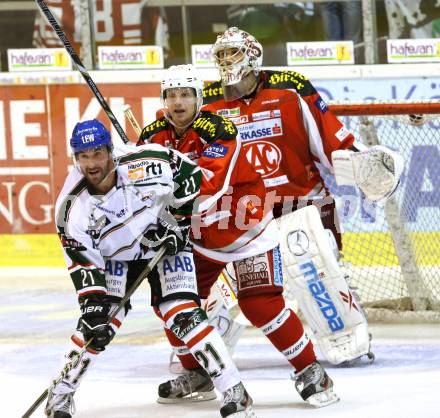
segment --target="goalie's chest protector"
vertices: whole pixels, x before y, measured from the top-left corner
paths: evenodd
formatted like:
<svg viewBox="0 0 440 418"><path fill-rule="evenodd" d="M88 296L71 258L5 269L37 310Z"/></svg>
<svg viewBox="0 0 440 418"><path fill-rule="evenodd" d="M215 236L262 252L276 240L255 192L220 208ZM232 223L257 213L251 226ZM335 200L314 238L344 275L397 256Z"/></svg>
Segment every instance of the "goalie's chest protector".
<svg viewBox="0 0 440 418"><path fill-rule="evenodd" d="M240 134L244 150L248 160L261 175L266 188L270 190L276 190L278 195L285 196L303 196L309 193L320 180L320 177L309 150L309 142L298 101L299 97L296 93L286 90L263 89L249 105L243 101L235 101L228 104L222 100L214 104L217 113L227 116L235 123ZM230 108L224 109L225 104Z"/></svg>
<svg viewBox="0 0 440 418"><path fill-rule="evenodd" d="M298 197L316 194L322 187L322 181L315 162L319 161L329 168L331 151L351 146L353 138L338 119L331 113L309 81L305 77L293 72L279 72L267 71L262 73L265 80L254 97L250 100L244 99L227 102L223 99L221 84L217 81L204 89L205 109L229 118L237 126L248 160L262 176L267 191L275 190L278 196Z"/></svg>

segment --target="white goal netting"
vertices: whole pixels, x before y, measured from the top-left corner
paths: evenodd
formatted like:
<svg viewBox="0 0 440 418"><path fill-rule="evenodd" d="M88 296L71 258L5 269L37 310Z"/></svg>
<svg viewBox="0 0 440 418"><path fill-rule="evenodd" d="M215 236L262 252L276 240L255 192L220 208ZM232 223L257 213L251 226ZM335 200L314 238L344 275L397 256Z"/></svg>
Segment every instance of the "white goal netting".
<svg viewBox="0 0 440 418"><path fill-rule="evenodd" d="M350 283L357 291L370 319L384 319L389 313L398 312L397 318L440 320L440 102L368 102L353 104L333 104L331 108L360 141L369 146L381 144L399 151L405 159L406 167L397 193L382 207L372 204L361 197L357 189L349 187L337 187L331 175L326 176L326 182L337 201L338 211L343 227L343 265L350 278ZM291 298L288 282L286 288L287 298Z"/></svg>

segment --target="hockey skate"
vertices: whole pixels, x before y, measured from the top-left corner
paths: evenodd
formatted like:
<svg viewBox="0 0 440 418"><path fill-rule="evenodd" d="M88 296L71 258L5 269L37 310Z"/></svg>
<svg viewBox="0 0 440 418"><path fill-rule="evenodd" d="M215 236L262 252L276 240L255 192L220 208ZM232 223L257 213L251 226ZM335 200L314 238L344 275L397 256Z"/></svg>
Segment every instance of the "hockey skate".
<svg viewBox="0 0 440 418"><path fill-rule="evenodd" d="M323 407L339 401L339 397L333 392L333 382L319 362L317 360L297 374L291 376L293 381L294 379L296 389L302 398L304 400L314 407Z"/></svg>
<svg viewBox="0 0 440 418"><path fill-rule="evenodd" d="M73 398L74 392L63 393L59 394L54 394L51 390L48 396L48 400L45 409L45 413L48 418L71 418L75 412L75 406Z"/></svg>
<svg viewBox="0 0 440 418"><path fill-rule="evenodd" d="M220 412L222 418L230 417L243 418L257 418L252 408L253 400L247 392L242 383L241 382L224 392L223 395Z"/></svg>
<svg viewBox="0 0 440 418"><path fill-rule="evenodd" d="M190 371L174 379L168 381L159 385L157 402L167 404L172 403L193 402L208 401L216 398L216 394L214 390L214 386L212 381L207 372L203 368L199 368Z"/></svg>

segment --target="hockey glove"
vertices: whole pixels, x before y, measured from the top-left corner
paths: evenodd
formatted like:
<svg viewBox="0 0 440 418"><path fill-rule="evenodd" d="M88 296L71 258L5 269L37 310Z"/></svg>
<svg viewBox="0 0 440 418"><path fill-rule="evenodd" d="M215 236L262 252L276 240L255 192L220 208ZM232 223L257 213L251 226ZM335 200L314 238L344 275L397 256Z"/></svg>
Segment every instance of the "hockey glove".
<svg viewBox="0 0 440 418"><path fill-rule="evenodd" d="M93 340L90 345L91 348L97 351L103 351L106 345L110 343L116 333L111 326L107 324L110 310L110 304L101 296L87 298L81 305L81 328L85 341L87 341L93 338Z"/></svg>
<svg viewBox="0 0 440 418"><path fill-rule="evenodd" d="M157 227L148 231L145 236L150 242L155 244L151 247L163 246L166 248L165 255L174 255L183 250L188 243L189 239L189 233L191 225L191 219L173 220L173 222L168 222L167 220L160 218L158 222Z"/></svg>

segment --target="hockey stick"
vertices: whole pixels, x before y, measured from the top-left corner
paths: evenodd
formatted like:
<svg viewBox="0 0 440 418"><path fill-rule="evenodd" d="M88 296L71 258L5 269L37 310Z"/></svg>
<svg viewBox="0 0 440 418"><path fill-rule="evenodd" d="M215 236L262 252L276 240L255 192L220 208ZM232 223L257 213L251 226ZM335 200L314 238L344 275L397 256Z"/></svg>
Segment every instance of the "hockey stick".
<svg viewBox="0 0 440 418"><path fill-rule="evenodd" d="M127 104L128 105L124 105L123 110L125 115L131 124L132 127L138 137L141 135L142 129L139 124L132 111L131 106Z"/></svg>
<svg viewBox="0 0 440 418"><path fill-rule="evenodd" d="M29 418L47 397L51 388L55 386L62 381L65 376L76 366L89 345L90 345L93 339L93 338L87 341L75 357L68 363L65 366L59 377L54 381L50 387L43 392L40 396L25 413L21 418ZM107 322L108 326L125 305L129 299L152 270L163 255L165 251L165 247L161 247L142 272L138 277L131 288L126 293Z"/></svg>
<svg viewBox="0 0 440 418"><path fill-rule="evenodd" d="M118 133L123 142L126 143L130 142L123 129L96 85L87 71L78 55L65 34L59 25L52 13L49 9L44 0L35 0L38 6L55 32L69 54L76 67L83 77L85 81L92 91Z"/></svg>

